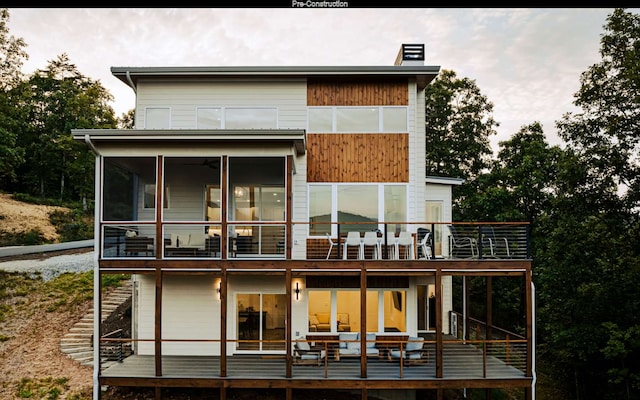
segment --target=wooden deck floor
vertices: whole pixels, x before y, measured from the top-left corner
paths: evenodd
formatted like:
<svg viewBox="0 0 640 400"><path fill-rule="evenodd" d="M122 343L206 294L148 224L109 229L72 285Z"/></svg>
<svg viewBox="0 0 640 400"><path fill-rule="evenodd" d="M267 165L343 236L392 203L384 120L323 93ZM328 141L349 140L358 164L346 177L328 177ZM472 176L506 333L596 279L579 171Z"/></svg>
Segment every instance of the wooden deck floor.
<svg viewBox="0 0 640 400"><path fill-rule="evenodd" d="M229 380L238 379L261 379L276 380L280 379L303 380L391 380L405 379L410 380L436 380L435 361L432 354L429 362L400 366L399 360L390 361L386 358L370 357L367 361L367 378L360 378L360 358L343 358L339 361L329 358L319 366L315 365L293 365L291 378L286 378L286 361L284 356L272 355L235 355L227 357L227 377L220 377L220 358L215 356L162 356L162 378L223 379ZM443 379L524 379L524 372L493 357L487 357L486 375L484 377L482 352L471 346L457 347L457 349L444 349ZM154 378L155 358L150 355L132 355L120 363L113 364L102 371L101 376L107 378Z"/></svg>

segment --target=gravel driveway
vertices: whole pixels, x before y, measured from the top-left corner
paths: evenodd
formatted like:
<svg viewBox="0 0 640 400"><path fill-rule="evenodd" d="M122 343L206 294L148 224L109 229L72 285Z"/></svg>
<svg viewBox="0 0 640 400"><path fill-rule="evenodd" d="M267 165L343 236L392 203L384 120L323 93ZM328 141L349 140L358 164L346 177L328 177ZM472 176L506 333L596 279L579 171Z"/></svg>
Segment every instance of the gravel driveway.
<svg viewBox="0 0 640 400"><path fill-rule="evenodd" d="M61 274L69 272L75 273L89 271L93 269L94 261L94 251L83 252L83 253L59 255L46 258L23 259L3 261L0 258L0 270L11 272L21 272L28 273L33 276L39 274L46 281L50 280Z"/></svg>

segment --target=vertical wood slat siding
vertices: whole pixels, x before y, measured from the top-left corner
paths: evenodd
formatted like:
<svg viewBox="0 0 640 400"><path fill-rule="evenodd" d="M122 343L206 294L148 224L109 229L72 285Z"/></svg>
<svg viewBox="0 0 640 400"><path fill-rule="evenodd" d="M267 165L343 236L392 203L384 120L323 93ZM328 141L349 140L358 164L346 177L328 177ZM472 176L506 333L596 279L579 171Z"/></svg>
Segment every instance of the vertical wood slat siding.
<svg viewBox="0 0 640 400"><path fill-rule="evenodd" d="M307 134L307 176L308 182L384 182L405 183L409 182L409 167L408 163L409 139L408 134L335 134Z"/></svg>
<svg viewBox="0 0 640 400"><path fill-rule="evenodd" d="M404 106L408 105L408 86L406 80L392 81L361 82L356 83L333 81L319 81L309 80L307 84L307 106Z"/></svg>

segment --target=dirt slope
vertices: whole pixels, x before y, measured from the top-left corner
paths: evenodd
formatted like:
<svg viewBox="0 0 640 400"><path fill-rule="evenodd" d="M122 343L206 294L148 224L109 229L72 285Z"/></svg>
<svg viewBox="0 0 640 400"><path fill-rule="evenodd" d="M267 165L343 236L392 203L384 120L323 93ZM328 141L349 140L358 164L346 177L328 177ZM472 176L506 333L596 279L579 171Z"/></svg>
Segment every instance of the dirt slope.
<svg viewBox="0 0 640 400"><path fill-rule="evenodd" d="M10 194L0 193L0 231L11 233L26 232L36 229L43 233L46 240L58 241L58 235L54 227L49 220L49 214L53 211L69 211L67 208L54 206L38 205L20 202L12 199Z"/></svg>

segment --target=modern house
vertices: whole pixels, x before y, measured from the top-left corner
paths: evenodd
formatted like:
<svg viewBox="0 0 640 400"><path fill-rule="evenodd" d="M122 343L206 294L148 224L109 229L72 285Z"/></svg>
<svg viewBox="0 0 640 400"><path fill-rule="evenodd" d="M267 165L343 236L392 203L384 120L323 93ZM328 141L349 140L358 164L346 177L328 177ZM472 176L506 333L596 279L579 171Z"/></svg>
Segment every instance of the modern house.
<svg viewBox="0 0 640 400"><path fill-rule="evenodd" d="M440 67L424 65L424 44L403 44L392 66L246 67L112 67L111 73L136 93L135 129L73 129L74 139L85 142L96 155L95 315L101 315L102 281L107 274L124 274L132 279L132 335L126 339L94 327L94 398L101 398L100 386L155 387L155 397L161 399L164 388L201 388L218 392L222 400L233 390L261 388L276 391L282 399L300 398L304 390L347 390L380 397L415 399L427 391L440 400L446 390L518 389L526 400L535 397L533 303L527 223L452 222L452 186L464 183L457 178L425 176L425 88L439 74ZM510 304L520 313L501 326L494 322L494 288L508 281L520 294ZM480 299L469 292L470 280L483 282L485 293ZM473 308L484 310L482 317L469 313Z"/></svg>

